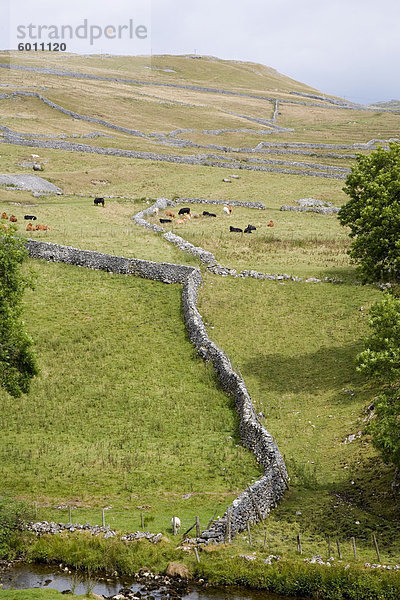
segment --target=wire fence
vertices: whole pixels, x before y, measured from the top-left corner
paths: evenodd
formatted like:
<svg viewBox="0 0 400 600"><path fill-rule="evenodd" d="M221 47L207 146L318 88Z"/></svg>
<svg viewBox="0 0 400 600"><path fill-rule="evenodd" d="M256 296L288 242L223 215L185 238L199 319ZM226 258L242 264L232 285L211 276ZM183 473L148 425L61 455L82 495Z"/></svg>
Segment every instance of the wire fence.
<svg viewBox="0 0 400 600"><path fill-rule="evenodd" d="M218 514L223 514L225 509L223 506L216 508L214 514L205 514L203 510L195 511L186 508L183 515L181 509L178 514L171 513L171 515L159 514L155 510L151 510L147 507L126 510L116 509L111 507L97 508L78 507L70 505L64 505L56 507L43 506L34 501L31 512L31 521L40 522L44 521L57 523L86 524L93 526L101 526L124 532L149 531L154 532L163 532L169 534L173 533L172 518L177 516L181 523L179 531L180 535L188 531L194 537L206 529L217 515L219 508L221 512Z"/></svg>
<svg viewBox="0 0 400 600"><path fill-rule="evenodd" d="M271 555L289 556L294 554L303 556L304 558L319 557L316 562L325 561L353 561L375 563L389 565L388 568L400 570L398 563L400 558L392 548L387 548L378 534L373 532L366 536L330 536L306 534L301 532L288 534L276 531L269 521L264 521L264 524L253 528L249 526L241 536L250 552L257 551ZM201 533L211 525L213 520L224 513L224 505L220 504L216 508L214 514L206 514L188 507L182 515L182 508L178 514L168 516L146 506L123 510L110 507L92 508L63 505L56 507L43 506L35 501L32 506L31 520L37 522L50 522L108 527L126 533L140 532L164 533L169 536L174 534L172 518L178 515L181 525L177 535L181 539L186 535L190 537L199 537Z"/></svg>

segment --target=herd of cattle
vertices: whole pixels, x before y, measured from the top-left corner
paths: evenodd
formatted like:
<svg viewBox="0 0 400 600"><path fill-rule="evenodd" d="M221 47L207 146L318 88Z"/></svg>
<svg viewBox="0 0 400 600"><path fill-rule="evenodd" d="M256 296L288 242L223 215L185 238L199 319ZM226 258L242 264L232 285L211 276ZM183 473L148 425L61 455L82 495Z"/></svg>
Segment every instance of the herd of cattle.
<svg viewBox="0 0 400 600"><path fill-rule="evenodd" d="M198 219L204 217L217 217L217 215L208 211L203 211L203 213L197 213L192 215L190 207L184 207L179 210L177 219L174 212L167 210L165 213L165 217L160 217L159 220L161 224L170 223L174 222L174 224L180 225L192 219ZM252 231L256 231L256 227L250 224L244 229L230 225L229 232L246 233L252 233ZM231 215L233 211L232 205L223 205L223 213L227 215ZM159 208L153 208L153 216L158 216L159 212ZM269 227L274 227L274 223L272 220L266 225Z"/></svg>
<svg viewBox="0 0 400 600"><path fill-rule="evenodd" d="M188 207L184 207L179 210L177 219L174 212L170 210L166 210L164 217L160 217L159 220L162 224L175 222L173 224L181 225L192 219L197 219L205 217L217 218L217 215L208 211L204 211L201 213L191 214L191 209ZM244 229L230 225L229 230L230 232L250 234L257 229L254 225L248 224L246 228ZM50 226L38 224L35 227L30 221L26 227L26 231L45 231L50 230ZM19 220L14 215L8 216L6 212L1 213L1 220L8 220L13 223L15 223ZM231 205L227 204L223 206L223 213L226 215L232 215L233 209ZM98 206L100 205L104 207L105 203L105 199L97 196L94 200L94 205ZM25 220L33 221L37 220L37 217L33 215L24 215ZM153 216L158 216L159 212L159 208L153 208ZM271 219L267 225L269 227L274 227L274 223ZM2 224L3 228L8 228L7 224Z"/></svg>
<svg viewBox="0 0 400 600"><path fill-rule="evenodd" d="M26 231L45 231L50 230L50 226L38 224L35 227L30 221L26 227ZM13 215L8 216L6 212L1 212L1 220L8 220L13 223L17 223L18 221L17 216ZM37 217L33 215L25 215L24 218L26 220L33 221L37 220ZM9 229L6 223L1 225L6 229Z"/></svg>

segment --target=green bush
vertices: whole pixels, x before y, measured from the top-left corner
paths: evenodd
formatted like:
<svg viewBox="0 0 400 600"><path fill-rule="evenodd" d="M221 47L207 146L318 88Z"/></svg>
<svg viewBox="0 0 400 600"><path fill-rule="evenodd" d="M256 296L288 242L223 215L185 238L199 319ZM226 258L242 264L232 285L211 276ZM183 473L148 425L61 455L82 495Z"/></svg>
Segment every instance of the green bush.
<svg viewBox="0 0 400 600"><path fill-rule="evenodd" d="M366 342L367 347L357 358L359 365L358 370L365 373L369 377L380 381L384 387L383 392L375 402L375 415L368 428L373 438L373 442L376 448L381 451L384 460L400 468L400 319L400 300L391 294L387 294L383 300L371 306L369 324L372 331Z"/></svg>
<svg viewBox="0 0 400 600"><path fill-rule="evenodd" d="M11 559L17 556L22 546L23 540L23 534L24 524L28 517L28 513L26 505L7 498L0 498L0 559Z"/></svg>

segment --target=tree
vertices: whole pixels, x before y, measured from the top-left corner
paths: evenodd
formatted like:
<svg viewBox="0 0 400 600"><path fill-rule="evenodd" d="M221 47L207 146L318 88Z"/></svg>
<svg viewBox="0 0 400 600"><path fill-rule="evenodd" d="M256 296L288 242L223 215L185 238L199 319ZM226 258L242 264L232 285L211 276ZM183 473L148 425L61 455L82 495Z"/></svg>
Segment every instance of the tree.
<svg viewBox="0 0 400 600"><path fill-rule="evenodd" d="M393 463L396 467L400 469L400 300L388 292L382 300L371 307L369 323L372 332L367 341L367 348L357 358L359 365L358 370L363 372L369 377L380 381L383 385L383 392L375 402L375 416L369 426L375 447L380 450L385 461Z"/></svg>
<svg viewBox="0 0 400 600"><path fill-rule="evenodd" d="M370 312L369 325L372 330L372 332L366 343L367 348L357 357L359 364L358 370L365 373L368 376L388 384L395 384L400 381L400 300L388 292L381 301L376 303L371 307Z"/></svg>
<svg viewBox="0 0 400 600"><path fill-rule="evenodd" d="M23 292L31 283L30 279L21 272L21 266L28 255L23 240L17 237L15 227L8 227L0 226L0 387L16 398L29 391L31 379L39 373L34 353L31 347L33 343L30 337L26 334L21 317Z"/></svg>
<svg viewBox="0 0 400 600"><path fill-rule="evenodd" d="M400 144L390 142L388 151L380 147L368 156L358 155L356 162L347 178L343 189L351 198L340 210L338 216L340 224L350 226L350 235L353 239L349 253L354 262L358 263L364 282L381 280L400 281Z"/></svg>

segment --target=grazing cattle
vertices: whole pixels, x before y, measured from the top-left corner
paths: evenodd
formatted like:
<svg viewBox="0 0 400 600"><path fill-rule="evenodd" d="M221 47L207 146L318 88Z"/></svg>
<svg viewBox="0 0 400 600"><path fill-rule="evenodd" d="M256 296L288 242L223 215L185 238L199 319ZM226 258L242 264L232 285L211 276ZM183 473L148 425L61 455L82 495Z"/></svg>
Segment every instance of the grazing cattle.
<svg viewBox="0 0 400 600"><path fill-rule="evenodd" d="M223 178L223 180L222 181L227 183L231 183L231 180L227 178Z"/></svg>
<svg viewBox="0 0 400 600"><path fill-rule="evenodd" d="M256 227L250 224L249 223L246 229L248 229L250 231L256 231Z"/></svg>
<svg viewBox="0 0 400 600"><path fill-rule="evenodd" d="M274 227L274 223L271 219L267 226L270 227Z"/></svg>
<svg viewBox="0 0 400 600"><path fill-rule="evenodd" d="M166 212L166 216L173 218L176 218L176 216L174 212L167 210Z"/></svg>
<svg viewBox="0 0 400 600"><path fill-rule="evenodd" d="M228 215L230 214L230 212L227 206L224 206L223 209L224 213Z"/></svg>
<svg viewBox="0 0 400 600"><path fill-rule="evenodd" d="M32 223L28 223L27 228L26 226L26 231L31 231L33 230L33 226Z"/></svg>
<svg viewBox="0 0 400 600"><path fill-rule="evenodd" d="M153 215L156 215L157 216L159 212L159 211L158 207L154 207L153 210Z"/></svg>
<svg viewBox="0 0 400 600"><path fill-rule="evenodd" d="M43 166L40 164L34 163L33 166L33 170L36 171L43 171Z"/></svg>
<svg viewBox="0 0 400 600"><path fill-rule="evenodd" d="M24 218L26 220L37 220L37 217L33 215L25 215Z"/></svg>
<svg viewBox="0 0 400 600"><path fill-rule="evenodd" d="M203 216L216 217L216 214L208 212L209 211L203 211Z"/></svg>
<svg viewBox="0 0 400 600"><path fill-rule="evenodd" d="M181 522L179 518L174 516L171 520L171 527L173 531L173 534L176 535L179 533L179 530L181 526Z"/></svg>
<svg viewBox="0 0 400 600"><path fill-rule="evenodd" d="M36 225L35 230L38 231L45 231L50 230L50 227L46 225L44 225L38 224L40 225Z"/></svg>
<svg viewBox="0 0 400 600"><path fill-rule="evenodd" d="M102 205L104 207L105 204L104 199L105 198L96 197L94 200L94 205L99 206L97 205Z"/></svg>
<svg viewBox="0 0 400 600"><path fill-rule="evenodd" d="M8 219L8 216L6 212L3 212L1 215L1 219Z"/></svg>
<svg viewBox="0 0 400 600"><path fill-rule="evenodd" d="M17 218L13 215L11 215L9 219L10 221L15 223L16 221L17 223Z"/></svg>
<svg viewBox="0 0 400 600"><path fill-rule="evenodd" d="M178 219L174 222L177 224L183 224L185 223L185 219Z"/></svg>
<svg viewBox="0 0 400 600"><path fill-rule="evenodd" d="M240 228L238 228L230 226L230 232L239 232L243 233L243 230Z"/></svg>
<svg viewBox="0 0 400 600"><path fill-rule="evenodd" d="M232 214L232 211L233 209L231 205L226 205L228 209L230 214Z"/></svg>
<svg viewBox="0 0 400 600"><path fill-rule="evenodd" d="M185 208L181 208L178 213L180 215L189 214L190 216L190 208L184 207Z"/></svg>
<svg viewBox="0 0 400 600"><path fill-rule="evenodd" d="M160 223L171 223L172 221L171 219L167 219L161 218L159 219Z"/></svg>
<svg viewBox="0 0 400 600"><path fill-rule="evenodd" d="M187 220L191 220L191 215L189 214L185 214L184 213L183 218Z"/></svg>

